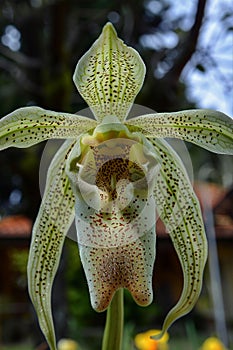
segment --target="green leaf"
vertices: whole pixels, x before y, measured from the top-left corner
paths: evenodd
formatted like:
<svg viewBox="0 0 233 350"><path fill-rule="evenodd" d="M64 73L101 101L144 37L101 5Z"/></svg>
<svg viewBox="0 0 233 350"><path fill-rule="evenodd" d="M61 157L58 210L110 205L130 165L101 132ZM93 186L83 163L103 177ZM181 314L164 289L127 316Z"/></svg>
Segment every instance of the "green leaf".
<svg viewBox="0 0 233 350"><path fill-rule="evenodd" d="M166 113L150 114L137 117L130 119L125 123L131 131L139 129L146 137L156 137L160 138L167 137L172 137L191 142L208 150L213 152L227 154L233 154L233 119L220 112L208 110L186 110L188 111L183 111L171 113Z"/></svg>
<svg viewBox="0 0 233 350"><path fill-rule="evenodd" d="M0 149L4 149L11 146L22 148L31 146L45 140L53 138L65 139L68 138L74 138L78 136L82 133L94 128L97 124L95 120L73 114L63 113L50 111L37 107L27 107L18 109L4 117L0 121Z"/></svg>
<svg viewBox="0 0 233 350"><path fill-rule="evenodd" d="M208 253L207 242L200 207L189 180L185 169L179 157L169 145L166 141L157 139L152 141L157 156L157 160L161 167L160 171L156 179L154 194L158 212L167 229L179 258L182 267L184 280L183 285L183 290L179 300L172 310L168 314L164 322L161 335L165 333L166 331L175 320L189 312L194 306L201 292L203 273Z"/></svg>
<svg viewBox="0 0 233 350"><path fill-rule="evenodd" d="M125 119L133 102L143 83L145 74L145 66L137 51L132 48L127 46L118 38L114 28L111 23L107 23L104 27L102 33L89 50L80 60L77 65L73 78L79 92L92 110L97 120L101 121L106 115L113 115L119 118L121 121Z"/></svg>
<svg viewBox="0 0 233 350"><path fill-rule="evenodd" d="M40 326L46 338L51 350L56 350L56 345L52 315L51 308L51 291L54 279L59 263L65 236L74 218L74 196L70 186L68 178L65 172L65 163L68 155L74 144L74 140L69 140L64 143L59 150L52 161L48 171L47 181L44 195L40 209L35 223L33 229L31 245L29 254L28 269L28 283L30 296L38 316Z"/></svg>

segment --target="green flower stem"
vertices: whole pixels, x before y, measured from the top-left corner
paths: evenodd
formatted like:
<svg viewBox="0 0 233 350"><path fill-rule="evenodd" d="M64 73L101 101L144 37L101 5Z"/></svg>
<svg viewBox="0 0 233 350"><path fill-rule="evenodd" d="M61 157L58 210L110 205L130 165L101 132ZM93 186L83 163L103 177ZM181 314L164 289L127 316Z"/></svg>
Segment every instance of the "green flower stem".
<svg viewBox="0 0 233 350"><path fill-rule="evenodd" d="M124 303L123 301L124 291L121 287L121 289L117 290L112 300L112 301L107 310L107 315L106 322L103 339L102 346L102 350L121 350L122 348L123 329L124 323Z"/></svg>

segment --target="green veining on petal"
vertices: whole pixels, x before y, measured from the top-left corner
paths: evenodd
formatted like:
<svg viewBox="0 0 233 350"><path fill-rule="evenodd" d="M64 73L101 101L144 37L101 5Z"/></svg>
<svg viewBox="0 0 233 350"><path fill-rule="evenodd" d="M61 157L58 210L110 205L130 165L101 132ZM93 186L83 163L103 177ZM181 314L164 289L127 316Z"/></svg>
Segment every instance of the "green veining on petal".
<svg viewBox="0 0 233 350"><path fill-rule="evenodd" d="M111 23L107 23L104 27L102 33L89 50L79 61L75 70L73 79L80 93L92 110L97 120L101 121L106 115L113 115L118 117L121 121L125 119L143 83L145 74L145 67L143 62L137 51L127 46L118 38L115 30Z"/></svg>
<svg viewBox="0 0 233 350"><path fill-rule="evenodd" d="M59 263L65 236L74 218L74 196L70 186L69 181L64 169L66 159L73 146L75 141L71 140L65 142L59 150L51 163L48 173L45 191L41 206L35 223L33 229L28 265L28 283L30 296L36 310L41 328L47 340L51 350L56 350L56 345L51 307L51 293L53 282Z"/></svg>
<svg viewBox="0 0 233 350"><path fill-rule="evenodd" d="M154 146L158 161L162 169L158 173L154 193L158 212L167 229L180 260L183 272L183 290L178 302L172 310L168 314L164 322L162 333L165 333L169 326L178 318L189 312L194 306L199 296L202 286L203 272L208 254L207 242L199 203L194 192L182 163L178 156L170 146L163 140L156 139L152 141Z"/></svg>
<svg viewBox="0 0 233 350"><path fill-rule="evenodd" d="M4 149L11 146L22 148L28 147L38 143L52 138L65 139L78 137L82 133L92 129L97 125L96 121L85 117L67 113L50 111L37 107L25 107L16 110L0 120L0 149Z"/></svg>
<svg viewBox="0 0 233 350"><path fill-rule="evenodd" d="M127 120L126 124L131 131L135 130L140 130L146 137L173 137L188 141L213 152L227 154L233 154L233 119L220 112L209 110L186 110L188 111L183 111L171 113L166 113L150 114L141 116Z"/></svg>

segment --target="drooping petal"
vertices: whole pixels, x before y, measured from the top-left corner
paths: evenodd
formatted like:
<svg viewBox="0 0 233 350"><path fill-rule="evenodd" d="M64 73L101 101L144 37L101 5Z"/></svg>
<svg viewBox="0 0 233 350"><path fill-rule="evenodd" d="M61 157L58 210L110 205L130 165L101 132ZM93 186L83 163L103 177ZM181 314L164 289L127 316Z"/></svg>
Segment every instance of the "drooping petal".
<svg viewBox="0 0 233 350"><path fill-rule="evenodd" d="M72 151L67 162L67 173L70 179L76 199L75 209L77 234L81 260L83 265L87 280L93 308L98 311L102 311L107 308L116 290L120 288L128 288L136 302L141 305L148 305L152 299L152 279L155 256L155 204L153 196L154 179L157 165L152 152L153 148L145 138L145 143L136 135L124 134L125 128L122 124L105 124L102 129L98 127L94 134L86 139L85 135ZM84 147L85 142L90 142L91 146L80 158L81 147ZM100 129L106 132L100 135ZM115 138L111 138L114 134ZM108 135L109 139L105 139Z"/></svg>
<svg viewBox="0 0 233 350"><path fill-rule="evenodd" d="M136 303L142 306L148 306L152 301L153 296L152 283L153 269L155 257L155 229L154 227L149 231L144 233L144 235L130 244L113 248L104 248L90 247L79 244L80 255L87 279L91 302L93 309L100 312L105 310L109 305L115 292L120 288L127 288L132 295Z"/></svg>
<svg viewBox="0 0 233 350"><path fill-rule="evenodd" d="M128 47L118 38L114 28L111 23L107 23L104 27L102 33L89 50L80 60L77 65L73 78L78 90L89 106L92 110L97 120L101 121L106 115L113 115L119 118L121 121L125 119L133 102L143 83L145 74L145 66L137 51L130 47Z"/></svg>
<svg viewBox="0 0 233 350"><path fill-rule="evenodd" d="M183 111L171 113L166 113L150 114L137 117L128 120L126 124L129 128L132 131L139 128L142 133L147 137L173 137L194 143L195 144L213 152L227 154L233 154L233 119L220 112L209 110L186 110L188 111Z"/></svg>
<svg viewBox="0 0 233 350"><path fill-rule="evenodd" d="M179 300L172 310L168 314L163 325L162 334L164 334L170 325L178 318L189 312L194 306L198 298L201 291L203 274L208 252L207 243L201 212L198 200L195 195L182 162L178 156L165 140L156 139L150 140L153 144L157 155L157 160L160 164L161 168L156 180L154 194L158 212L167 229L179 258L183 272L183 290Z"/></svg>
<svg viewBox="0 0 233 350"><path fill-rule="evenodd" d="M56 345L51 308L51 291L54 279L59 263L65 236L74 218L74 196L70 186L69 180L64 170L67 157L74 144L74 140L68 140L61 146L50 165L48 172L47 181L44 195L40 209L35 223L33 229L31 245L29 254L28 269L28 279L29 293L37 313L40 326L46 338L51 350L56 350Z"/></svg>
<svg viewBox="0 0 233 350"><path fill-rule="evenodd" d="M4 117L0 121L0 149L4 149L11 146L22 148L28 147L51 138L59 138L61 139L74 138L78 136L82 133L94 128L98 124L94 120L84 117L72 114L64 113L63 112L59 113L42 109L38 107L27 107L18 109Z"/></svg>
<svg viewBox="0 0 233 350"><path fill-rule="evenodd" d="M92 307L98 311L104 311L108 306L116 290L120 288L127 288L131 293L135 301L141 305L147 305L151 303L152 299L152 280L155 255L155 206L153 198L148 198L144 194L139 192L133 200L129 201L124 199L124 194L126 190L124 185L117 194L120 198L115 200L119 206L111 202L112 211L95 210L89 206L88 198L78 194L76 190L76 226L78 233L78 241L81 259L87 279L90 295ZM103 192L97 189L91 193L97 197L99 194L101 204L101 196ZM103 207L107 204L103 198Z"/></svg>

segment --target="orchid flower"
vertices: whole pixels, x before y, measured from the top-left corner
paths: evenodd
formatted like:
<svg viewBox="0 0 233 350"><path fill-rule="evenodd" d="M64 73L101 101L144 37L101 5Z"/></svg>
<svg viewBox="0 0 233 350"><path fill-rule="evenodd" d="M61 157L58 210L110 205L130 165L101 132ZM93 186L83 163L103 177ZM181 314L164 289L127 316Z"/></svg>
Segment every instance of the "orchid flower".
<svg viewBox="0 0 233 350"><path fill-rule="evenodd" d="M74 219L76 223L78 246L88 285L92 307L99 312L107 309L107 322L102 349L120 349L120 342L117 338L122 328L122 289L128 289L136 303L143 306L149 305L152 301L152 278L155 259L156 231L155 233L156 213L161 217L172 240L183 270L183 290L179 300L168 314L164 322L161 335L165 334L170 325L178 318L187 313L193 308L201 291L203 272L207 256L207 244L200 207L183 164L178 155L163 138L170 137L186 140L216 153L233 154L233 123L231 118L219 112L208 110L190 110L172 113L154 113L126 119L133 104L135 98L142 86L145 74L145 65L137 52L123 43L118 37L112 25L107 22L100 36L90 49L79 61L74 73L74 82L79 92L93 113L95 120L80 115L54 112L35 107L21 108L0 119L0 149L11 147L28 147L45 140L53 138L66 139L52 161L48 171L47 182L41 205L33 230L28 265L28 282L30 296L36 310L41 328L51 349L56 350L56 344L51 307L51 291L54 279L59 263L65 237Z"/></svg>

